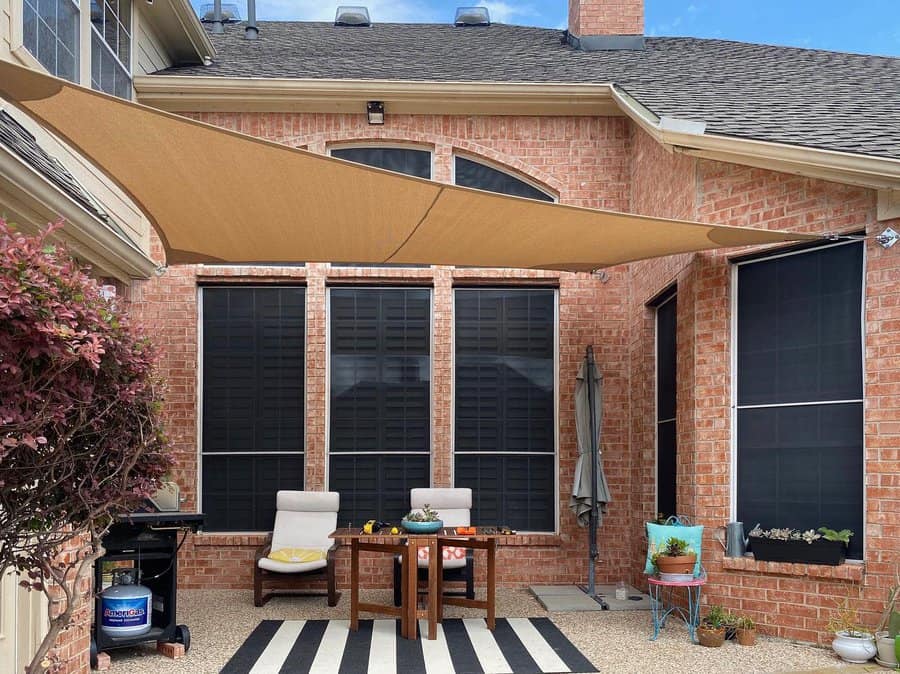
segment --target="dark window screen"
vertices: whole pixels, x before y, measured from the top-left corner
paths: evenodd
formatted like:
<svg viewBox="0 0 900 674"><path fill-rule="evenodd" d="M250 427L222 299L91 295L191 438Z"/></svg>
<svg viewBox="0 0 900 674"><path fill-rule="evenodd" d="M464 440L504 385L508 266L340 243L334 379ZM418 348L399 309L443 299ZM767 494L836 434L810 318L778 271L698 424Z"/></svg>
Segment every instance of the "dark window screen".
<svg viewBox="0 0 900 674"><path fill-rule="evenodd" d="M330 155L341 159L418 177L427 179L431 179L431 152L424 150L405 148L367 147L333 149Z"/></svg>
<svg viewBox="0 0 900 674"><path fill-rule="evenodd" d="M203 484L203 509L206 514L206 529L212 531L269 531L274 523L275 495L279 489L302 489L304 460L305 290L297 287L260 288L220 287L202 289L203 332L202 339L203 374L202 468Z"/></svg>
<svg viewBox="0 0 900 674"><path fill-rule="evenodd" d="M430 443L430 291L426 289L363 289L333 288L331 292L330 336L331 340L329 470L330 488L341 493L340 523L360 524L368 519L397 520L409 510L409 489L429 486Z"/></svg>
<svg viewBox="0 0 900 674"><path fill-rule="evenodd" d="M657 510L667 516L677 514L676 489L677 466L676 405L676 374L677 352L676 336L677 318L677 299L673 297L657 307L657 342L656 346L657 390Z"/></svg>
<svg viewBox="0 0 900 674"><path fill-rule="evenodd" d="M555 291L542 289L456 289L455 297L455 486L473 488L473 522L484 525L503 524L522 531L552 531L555 527L555 416L554 335Z"/></svg>
<svg viewBox="0 0 900 674"><path fill-rule="evenodd" d="M431 179L431 152L422 150L406 148L366 147L332 149L331 155L338 158L362 164L422 178ZM385 263L332 263L335 267L358 266L375 267L379 268L404 267L420 268L428 265L399 264Z"/></svg>
<svg viewBox="0 0 900 674"><path fill-rule="evenodd" d="M741 265L738 272L737 417L737 502L739 519L749 528L759 522L763 528L790 527L805 530L825 525L834 529L848 528L854 531L849 552L851 558L861 559L864 539L863 509L862 302L863 244L852 243Z"/></svg>
<svg viewBox="0 0 900 674"><path fill-rule="evenodd" d="M553 197L524 181L504 172L483 164L461 157L455 157L455 180L457 185L488 191L550 202L554 201Z"/></svg>

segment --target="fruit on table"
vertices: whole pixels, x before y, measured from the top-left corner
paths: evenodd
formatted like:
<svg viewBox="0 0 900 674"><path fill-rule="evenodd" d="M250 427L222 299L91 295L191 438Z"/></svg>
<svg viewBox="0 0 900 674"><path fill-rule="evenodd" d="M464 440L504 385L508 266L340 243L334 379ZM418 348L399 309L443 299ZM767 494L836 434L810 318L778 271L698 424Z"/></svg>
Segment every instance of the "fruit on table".
<svg viewBox="0 0 900 674"><path fill-rule="evenodd" d="M400 532L399 528L395 526L391 528L390 533L393 535L398 535Z"/></svg>

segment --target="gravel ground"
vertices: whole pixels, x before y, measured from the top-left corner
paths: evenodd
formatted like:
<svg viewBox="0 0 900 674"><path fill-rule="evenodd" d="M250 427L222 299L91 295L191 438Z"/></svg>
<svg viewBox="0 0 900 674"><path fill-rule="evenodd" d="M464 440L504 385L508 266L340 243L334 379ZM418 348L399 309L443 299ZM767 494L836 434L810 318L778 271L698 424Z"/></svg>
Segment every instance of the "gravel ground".
<svg viewBox="0 0 900 674"><path fill-rule="evenodd" d="M839 666L840 662L829 650L794 644L776 639L760 638L756 646L748 648L729 643L717 650L689 644L686 627L678 621L671 621L656 642L649 642L650 614L646 611L630 611L575 613L547 613L526 590L501 590L497 597L497 616L512 617L548 616L600 671L618 674L689 673L694 674L740 672L744 674L805 671ZM344 593L337 607L328 609L324 597L273 598L264 608L254 608L250 591L183 590L179 592L179 620L191 628L192 648L185 658L173 661L158 654L149 646L111 651L112 674L212 674L219 671L262 619L302 619L347 618L349 614L349 593ZM447 606L446 617L477 616L483 612ZM390 591L364 591L362 595L372 601L389 603Z"/></svg>

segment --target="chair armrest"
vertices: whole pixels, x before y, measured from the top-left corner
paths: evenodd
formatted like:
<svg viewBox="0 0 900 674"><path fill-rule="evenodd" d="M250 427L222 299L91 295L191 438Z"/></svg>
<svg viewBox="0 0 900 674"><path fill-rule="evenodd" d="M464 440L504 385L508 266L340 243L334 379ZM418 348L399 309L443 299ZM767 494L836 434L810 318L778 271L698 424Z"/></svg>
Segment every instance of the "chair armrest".
<svg viewBox="0 0 900 674"><path fill-rule="evenodd" d="M272 534L270 533L267 537L263 544L256 549L254 561L257 562L261 559L268 556L271 552Z"/></svg>

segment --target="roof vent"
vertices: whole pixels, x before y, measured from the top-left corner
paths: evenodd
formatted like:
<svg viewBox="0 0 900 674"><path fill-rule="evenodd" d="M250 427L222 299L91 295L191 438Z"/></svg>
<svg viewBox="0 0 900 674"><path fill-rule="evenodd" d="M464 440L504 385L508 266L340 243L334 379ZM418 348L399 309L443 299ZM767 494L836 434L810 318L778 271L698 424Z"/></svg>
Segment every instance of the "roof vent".
<svg viewBox="0 0 900 674"><path fill-rule="evenodd" d="M367 7L363 6L339 6L336 12L334 26L366 27L372 26Z"/></svg>
<svg viewBox="0 0 900 674"><path fill-rule="evenodd" d="M491 24L489 12L487 7L479 6L473 7L461 7L457 8L454 22L456 26L488 26Z"/></svg>
<svg viewBox="0 0 900 674"><path fill-rule="evenodd" d="M229 4L222 3L222 17L221 21L225 23L235 23L241 21L241 16L237 4L227 3ZM200 7L199 14L203 23L212 23L215 21L213 4L205 4Z"/></svg>

